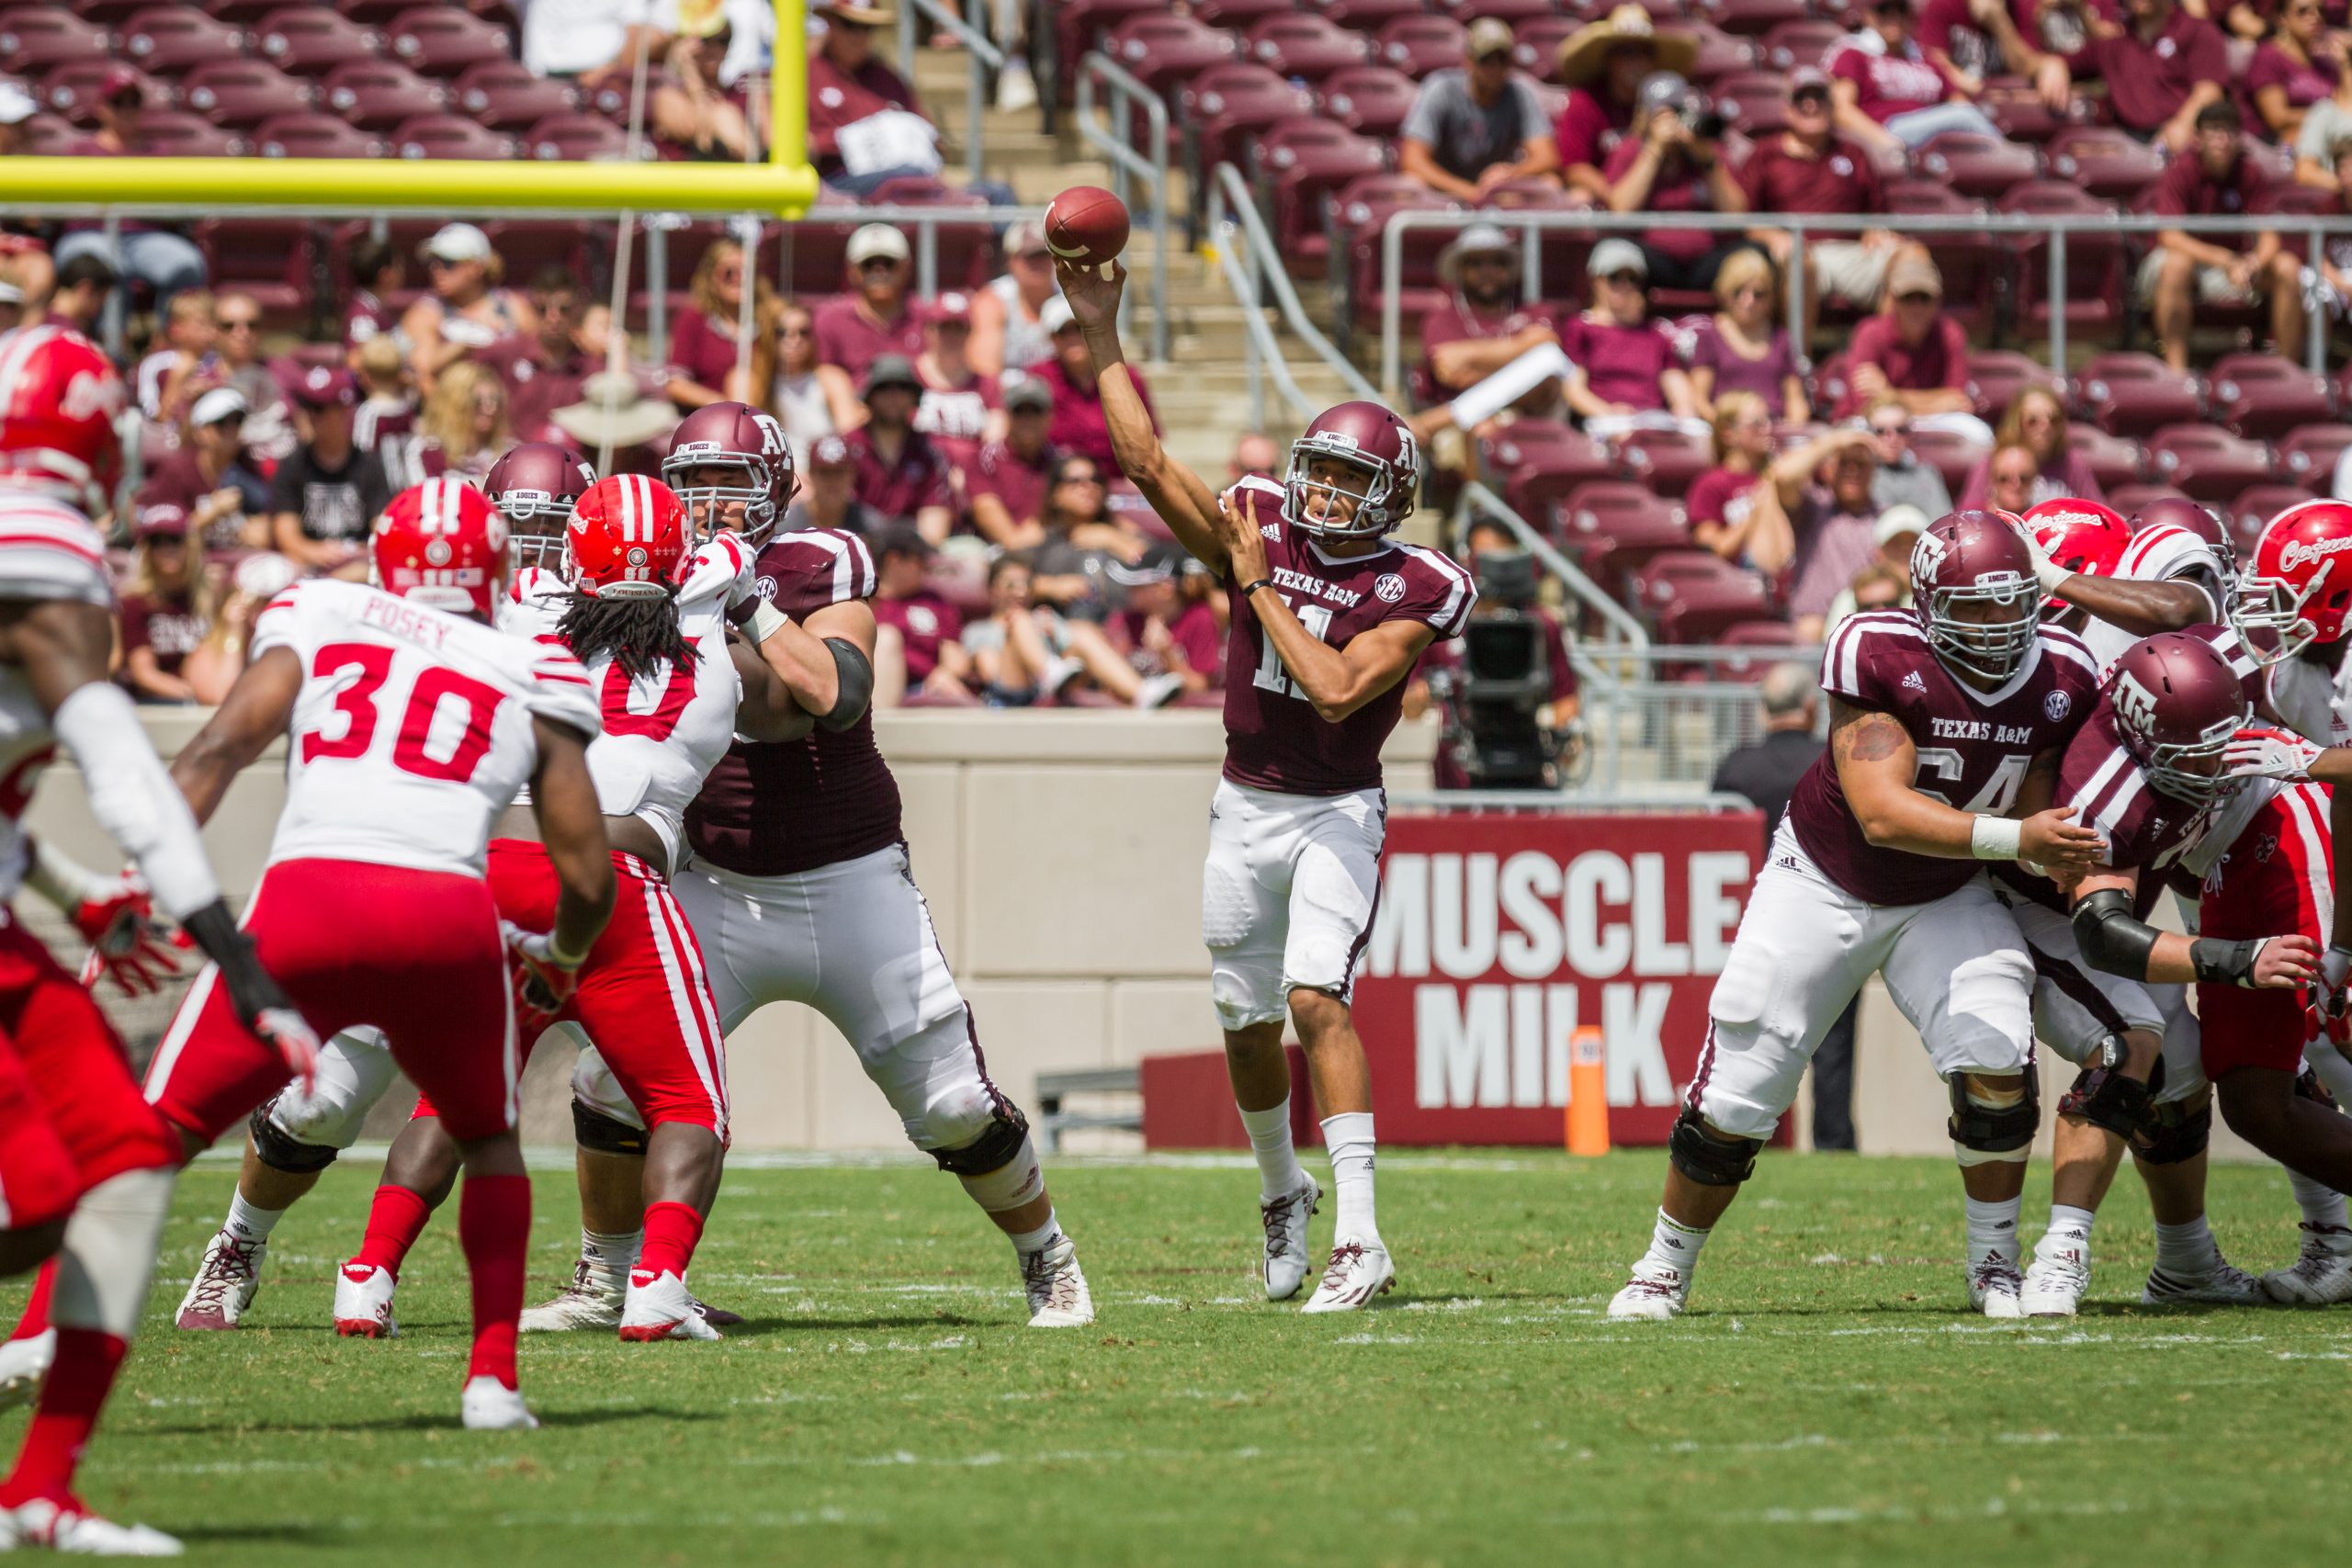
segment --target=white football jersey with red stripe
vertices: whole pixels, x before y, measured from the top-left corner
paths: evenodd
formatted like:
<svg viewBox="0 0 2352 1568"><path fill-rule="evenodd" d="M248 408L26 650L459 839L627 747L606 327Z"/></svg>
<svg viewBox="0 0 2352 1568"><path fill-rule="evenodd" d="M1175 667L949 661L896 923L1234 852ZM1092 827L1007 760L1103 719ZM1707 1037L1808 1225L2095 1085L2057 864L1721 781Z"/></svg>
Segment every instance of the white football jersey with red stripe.
<svg viewBox="0 0 2352 1568"><path fill-rule="evenodd" d="M2153 582L2183 581L2201 590L2208 601L2207 612L2197 619L2201 623L2219 623L2222 616L2222 594L2225 579L2222 563L2210 544L2192 531L2172 525L2158 525L2132 536L2113 575L2120 580ZM2079 634L2096 660L2103 676L2121 655L2143 639L2140 636L2091 615Z"/></svg>
<svg viewBox="0 0 2352 1568"><path fill-rule="evenodd" d="M491 828L538 766L535 719L557 722L593 740L602 723L589 673L562 648L526 639L356 583L312 579L293 586L272 602L255 621L253 659L284 647L300 660L304 676L288 730L287 804L268 859L335 858L481 876Z"/></svg>
<svg viewBox="0 0 2352 1568"><path fill-rule="evenodd" d="M68 504L28 489L0 486L0 600L66 600L111 608L114 603L102 537L82 513ZM0 900L14 897L28 863L20 821L43 768L57 751L49 715L20 668L0 665Z"/></svg>

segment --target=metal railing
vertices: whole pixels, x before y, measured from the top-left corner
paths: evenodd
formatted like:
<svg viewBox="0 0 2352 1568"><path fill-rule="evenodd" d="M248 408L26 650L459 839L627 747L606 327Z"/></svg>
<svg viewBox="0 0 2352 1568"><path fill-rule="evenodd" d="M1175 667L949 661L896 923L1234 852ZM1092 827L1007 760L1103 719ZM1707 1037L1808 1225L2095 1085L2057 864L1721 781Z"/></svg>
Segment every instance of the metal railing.
<svg viewBox="0 0 2352 1568"><path fill-rule="evenodd" d="M1111 169L1112 191L1134 212L1133 184L1140 184L1148 191L1148 220L1153 237L1153 325L1151 356L1155 362L1166 362L1170 349L1166 305L1169 265L1170 184L1168 154L1169 114L1165 100L1099 51L1083 55L1077 73L1074 121L1081 141L1106 158ZM1135 150L1121 132L1138 110L1146 118L1148 155ZM1099 97L1107 94L1108 125L1103 122Z"/></svg>
<svg viewBox="0 0 2352 1568"><path fill-rule="evenodd" d="M2352 234L2352 216L2178 217L2134 214L2104 217L2090 225L2079 215L1625 213L1497 209L1403 209L1387 217L1382 231L1382 384L1394 396L1402 395L1402 281L1404 234L1414 229L1461 229L1475 221L1524 231L1528 265L1523 286L1528 298L1543 298L1540 235L1551 231L1613 232L1679 230L1735 234L1770 229L1786 233L1792 242L1786 270L1789 321L1804 321L1806 230L1848 234L1883 231L1929 241L1939 235L2046 240L2049 364L2055 372L2065 373L2068 240L2070 231L2087 237L2147 237L2174 230L2199 236L2277 233L2302 236L2310 246L2306 265L2315 265L2329 234ZM2315 373L2324 368L2327 313L2308 312L2305 361ZM2125 289L2136 288L2136 279L2127 269Z"/></svg>
<svg viewBox="0 0 2352 1568"><path fill-rule="evenodd" d="M1611 795L1706 791L1723 757L1732 750L1761 740L1765 729L1758 683L1764 670L1787 660L1817 669L1822 652L1819 648L1757 646L1712 647L1662 646L1599 649L1571 640L1568 656L1579 680L1579 724L1588 763L1581 793Z"/></svg>
<svg viewBox="0 0 2352 1568"><path fill-rule="evenodd" d="M1622 648L1637 653L1650 647L1647 633L1629 611L1601 588L1502 498L1480 482L1464 483L1452 521L1452 537L1462 539L1473 523L1483 518L1501 524L1579 604L1598 617L1604 626L1603 646L1612 651Z"/></svg>
<svg viewBox="0 0 2352 1568"><path fill-rule="evenodd" d="M1268 291L1291 332L1333 370L1355 398L1379 401L1379 391L1329 341L1311 321L1290 278L1284 259L1257 209L1252 192L1235 165L1221 162L1208 188L1208 236L1244 313L1244 355L1253 429L1266 430L1263 375L1270 371L1301 421L1312 420L1322 406L1301 392L1261 311Z"/></svg>
<svg viewBox="0 0 2352 1568"><path fill-rule="evenodd" d="M900 76L911 82L918 42L918 16L955 38L966 53L968 69L967 127L964 144L968 176L976 180L982 177L984 118L989 94L989 73L1002 69L1006 56L976 24L981 21L985 0L964 0L968 19L937 0L903 0L898 10L898 61Z"/></svg>

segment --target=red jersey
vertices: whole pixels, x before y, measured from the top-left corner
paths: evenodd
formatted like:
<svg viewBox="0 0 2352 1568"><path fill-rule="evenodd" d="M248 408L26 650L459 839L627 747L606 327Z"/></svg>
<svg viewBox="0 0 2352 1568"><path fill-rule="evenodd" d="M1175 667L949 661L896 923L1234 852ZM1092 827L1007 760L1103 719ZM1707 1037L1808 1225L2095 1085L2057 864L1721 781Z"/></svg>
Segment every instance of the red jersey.
<svg viewBox="0 0 2352 1568"><path fill-rule="evenodd" d="M684 819L689 841L698 856L731 872L754 876L789 875L864 855L901 841L900 801L895 780L876 748L870 711L843 732L818 728L803 739L775 743L737 742L713 770ZM797 620L831 604L872 597L876 586L876 567L864 543L847 532L815 529L779 534L760 554L755 592Z"/></svg>
<svg viewBox="0 0 2352 1568"><path fill-rule="evenodd" d="M1917 748L1917 789L1964 812L2006 814L2013 807L2033 758L2071 739L2092 707L2098 684L2097 662L2076 637L2047 626L2016 673L1993 693L1981 692L1961 682L1932 651L1919 620L1908 610L1856 614L1838 625L1825 650L1821 688L1849 706L1890 714L1901 723ZM1919 855L1870 845L1844 796L1831 754L1826 750L1799 782L1787 818L1804 851L1831 880L1858 898L1877 906L1917 905L1946 896L1965 885L1979 868L1975 861Z"/></svg>
<svg viewBox="0 0 2352 1568"><path fill-rule="evenodd" d="M1400 716L1406 679L1337 724L1324 721L1297 690L1229 571L1225 583L1231 607L1223 716L1228 738L1224 776L1238 784L1291 795L1329 795L1381 787L1381 749ZM1277 592L1310 632L1333 649L1344 649L1354 637L1389 621L1408 620L1430 625L1438 641L1460 636L1477 597L1470 572L1437 550L1392 541L1368 556L1334 558L1282 521L1262 523L1270 577Z"/></svg>

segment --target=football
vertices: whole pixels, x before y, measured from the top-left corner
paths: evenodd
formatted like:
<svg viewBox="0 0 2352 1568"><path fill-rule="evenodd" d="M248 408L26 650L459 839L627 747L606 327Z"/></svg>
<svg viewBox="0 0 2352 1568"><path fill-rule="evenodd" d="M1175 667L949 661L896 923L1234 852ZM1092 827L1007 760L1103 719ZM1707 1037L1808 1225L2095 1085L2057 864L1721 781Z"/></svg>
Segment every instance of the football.
<svg viewBox="0 0 2352 1568"><path fill-rule="evenodd" d="M1130 235L1130 216L1125 204L1113 192L1095 186L1077 186L1062 192L1049 204L1044 224L1047 245L1057 257L1084 266L1105 265L1121 254Z"/></svg>

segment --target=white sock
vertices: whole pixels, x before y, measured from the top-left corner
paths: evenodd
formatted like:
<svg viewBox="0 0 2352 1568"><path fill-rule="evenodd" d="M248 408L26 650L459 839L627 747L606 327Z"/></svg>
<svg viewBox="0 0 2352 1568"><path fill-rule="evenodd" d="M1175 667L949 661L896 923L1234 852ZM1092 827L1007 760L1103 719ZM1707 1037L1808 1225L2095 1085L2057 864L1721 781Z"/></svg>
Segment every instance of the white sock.
<svg viewBox="0 0 2352 1568"><path fill-rule="evenodd" d="M582 1229L581 1257L600 1287L610 1293L626 1290L629 1275L641 1249L643 1232L641 1228L629 1233L604 1234Z"/></svg>
<svg viewBox="0 0 2352 1568"><path fill-rule="evenodd" d="M1661 1208L1657 1213L1652 1239L1642 1261L1672 1269L1687 1277L1692 1270L1711 1231L1685 1225L1674 1220Z"/></svg>
<svg viewBox="0 0 2352 1568"><path fill-rule="evenodd" d="M1374 1113L1367 1111L1338 1114L1323 1119L1320 1124L1329 1155L1337 1194L1337 1205L1334 1242L1351 1240L1372 1242L1379 1239L1374 1211Z"/></svg>
<svg viewBox="0 0 2352 1568"><path fill-rule="evenodd" d="M1973 1198L1964 1199L1969 1267L1972 1273L1996 1253L2013 1265L2019 1258L2017 1234L2022 1197L1997 1201L1978 1201Z"/></svg>
<svg viewBox="0 0 2352 1568"><path fill-rule="evenodd" d="M1296 1159L1290 1122L1290 1100L1287 1095L1278 1105L1257 1111L1238 1108L1261 1174L1261 1198L1270 1201L1295 1193L1306 1183L1306 1174Z"/></svg>
<svg viewBox="0 0 2352 1568"><path fill-rule="evenodd" d="M2352 1231L2352 1215L2348 1215L2346 1196L2324 1183L2289 1170L2290 1184L2305 1228L2322 1231Z"/></svg>
<svg viewBox="0 0 2352 1568"><path fill-rule="evenodd" d="M2194 1220L2177 1224L2156 1224L2154 1266L2169 1273L2196 1277L2211 1273L2222 1261L2205 1215L2199 1214Z"/></svg>
<svg viewBox="0 0 2352 1568"><path fill-rule="evenodd" d="M2053 1202L2043 1241L2054 1247L2068 1244L2087 1248L2095 1217L2094 1211Z"/></svg>
<svg viewBox="0 0 2352 1568"><path fill-rule="evenodd" d="M266 1243L273 1230L287 1210L266 1210L248 1203L240 1193L234 1193L222 1228L238 1241L249 1244Z"/></svg>
<svg viewBox="0 0 2352 1568"><path fill-rule="evenodd" d="M1024 1257L1044 1251L1061 1234L1057 1216L1050 1209L1044 1224L1029 1231L1008 1234L1017 1254Z"/></svg>

